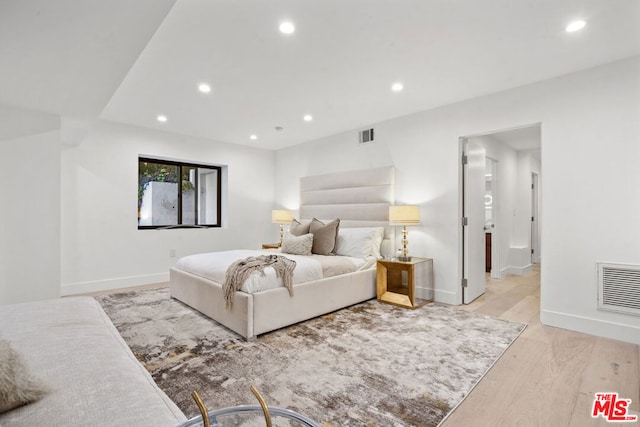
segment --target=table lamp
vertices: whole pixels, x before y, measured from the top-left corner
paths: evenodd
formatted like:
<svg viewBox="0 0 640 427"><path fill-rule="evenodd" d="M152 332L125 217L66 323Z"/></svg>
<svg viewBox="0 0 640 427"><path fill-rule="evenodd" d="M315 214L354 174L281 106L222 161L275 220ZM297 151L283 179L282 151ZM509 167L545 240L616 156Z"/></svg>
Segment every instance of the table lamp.
<svg viewBox="0 0 640 427"><path fill-rule="evenodd" d="M272 210L272 223L279 224L280 226L280 235L279 246L281 246L283 241L284 233L284 225L292 223L293 217L291 211L285 210Z"/></svg>
<svg viewBox="0 0 640 427"><path fill-rule="evenodd" d="M398 261L405 262L411 261L411 256L409 256L407 248L408 244L407 231L407 226L412 225L420 225L420 213L419 206L409 205L402 205L398 206L389 206L389 224L395 226L399 225L403 226L402 233L402 247L401 256L398 257Z"/></svg>

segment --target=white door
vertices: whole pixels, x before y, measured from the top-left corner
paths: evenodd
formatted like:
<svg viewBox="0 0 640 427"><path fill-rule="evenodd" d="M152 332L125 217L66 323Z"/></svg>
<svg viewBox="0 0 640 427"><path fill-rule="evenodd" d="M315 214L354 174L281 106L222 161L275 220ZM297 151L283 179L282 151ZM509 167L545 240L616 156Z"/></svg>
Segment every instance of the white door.
<svg viewBox="0 0 640 427"><path fill-rule="evenodd" d="M466 284L463 288L463 303L468 304L484 293L486 288L485 275L485 232L484 228L485 222L485 174L486 162L485 149L474 141L464 140L463 144L466 163L463 167L463 221L466 225L463 226L463 278L466 279Z"/></svg>
<svg viewBox="0 0 640 427"><path fill-rule="evenodd" d="M540 258L539 244L538 225L538 176L536 173L532 173L532 182L531 189L532 187L531 198L531 253L532 263L538 263Z"/></svg>

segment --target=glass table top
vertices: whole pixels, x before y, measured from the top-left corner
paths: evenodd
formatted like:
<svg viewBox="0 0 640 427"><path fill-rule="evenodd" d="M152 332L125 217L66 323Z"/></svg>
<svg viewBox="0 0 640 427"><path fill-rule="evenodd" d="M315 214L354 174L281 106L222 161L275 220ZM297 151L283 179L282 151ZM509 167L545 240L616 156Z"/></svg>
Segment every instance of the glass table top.
<svg viewBox="0 0 640 427"><path fill-rule="evenodd" d="M265 417L261 406L257 405L242 405L237 406L208 411L211 427L266 427L266 422ZM324 427L303 415L287 409L269 406L269 410L273 427ZM199 427L203 426L202 417L201 415L184 422L176 427Z"/></svg>

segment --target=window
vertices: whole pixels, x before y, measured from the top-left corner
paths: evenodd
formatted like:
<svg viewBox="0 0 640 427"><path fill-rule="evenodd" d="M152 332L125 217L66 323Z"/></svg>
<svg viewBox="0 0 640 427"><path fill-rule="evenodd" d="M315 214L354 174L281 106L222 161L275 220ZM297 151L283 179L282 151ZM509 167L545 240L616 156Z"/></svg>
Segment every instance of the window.
<svg viewBox="0 0 640 427"><path fill-rule="evenodd" d="M221 168L217 166L203 165L139 157L138 195L138 229L146 229L192 227L221 227Z"/></svg>

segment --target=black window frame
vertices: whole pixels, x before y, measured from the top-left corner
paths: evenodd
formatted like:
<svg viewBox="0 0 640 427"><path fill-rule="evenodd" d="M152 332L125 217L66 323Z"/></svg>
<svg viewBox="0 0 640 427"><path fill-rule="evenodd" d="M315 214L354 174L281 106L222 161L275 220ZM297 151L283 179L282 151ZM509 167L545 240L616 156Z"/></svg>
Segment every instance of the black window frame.
<svg viewBox="0 0 640 427"><path fill-rule="evenodd" d="M195 173L195 213L195 225L191 224L182 224L183 211L182 206L182 185L177 185L178 215L177 224L173 225L138 225L138 230L156 229L175 229L198 228L221 228L222 200L222 167L208 164L202 164L142 156L138 156L138 187L140 184L140 162L146 162L178 167L178 172L179 182L181 182L183 171L183 167L191 168L216 170L218 179L216 184L217 212L216 217L218 221L214 224L198 224L199 173Z"/></svg>

